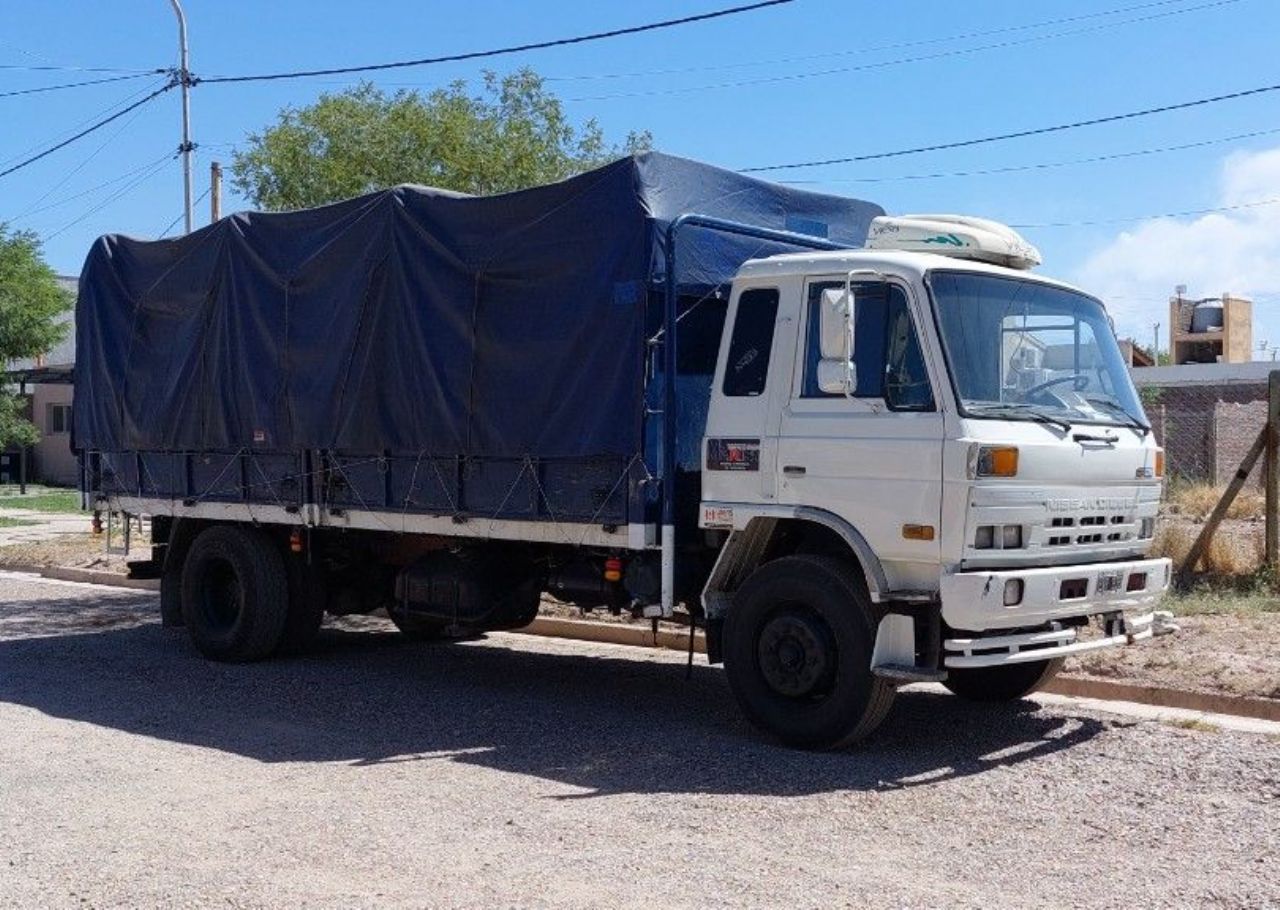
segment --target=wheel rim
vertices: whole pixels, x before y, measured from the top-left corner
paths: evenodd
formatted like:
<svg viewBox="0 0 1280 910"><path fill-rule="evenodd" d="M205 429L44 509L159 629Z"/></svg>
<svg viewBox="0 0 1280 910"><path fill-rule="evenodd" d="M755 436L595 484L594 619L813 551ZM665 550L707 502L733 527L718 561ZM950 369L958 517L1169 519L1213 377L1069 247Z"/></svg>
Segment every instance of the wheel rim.
<svg viewBox="0 0 1280 910"><path fill-rule="evenodd" d="M802 606L787 606L775 611L762 626L757 643L757 662L762 677L768 686L779 695L794 699L812 700L829 694L836 674L837 654L834 637L828 624L812 610Z"/></svg>
<svg viewBox="0 0 1280 910"><path fill-rule="evenodd" d="M202 614L207 625L215 632L224 632L233 627L239 617L242 608L239 580L234 568L228 561L219 559L211 562L205 569L200 600Z"/></svg>

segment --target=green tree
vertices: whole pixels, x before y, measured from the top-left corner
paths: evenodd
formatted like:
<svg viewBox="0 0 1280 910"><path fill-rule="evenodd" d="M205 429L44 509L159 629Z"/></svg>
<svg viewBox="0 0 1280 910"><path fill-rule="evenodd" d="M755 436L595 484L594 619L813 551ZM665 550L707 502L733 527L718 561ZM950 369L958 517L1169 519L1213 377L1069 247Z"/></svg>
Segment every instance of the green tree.
<svg viewBox="0 0 1280 910"><path fill-rule="evenodd" d="M315 206L404 183L418 183L473 194L494 194L563 179L626 154L649 149L652 140L649 132L631 132L621 146L610 146L594 119L577 128L567 119L559 99L545 89L543 79L528 68L503 76L486 71L481 94L472 95L462 80L428 93L401 90L390 96L369 82L336 94L324 94L310 107L282 109L275 124L247 137L247 147L234 151L233 184L258 207L267 210L287 210Z"/></svg>
<svg viewBox="0 0 1280 910"><path fill-rule="evenodd" d="M71 296L58 285L54 271L44 262L40 242L34 233L12 230L0 223L0 367L6 368L11 360L35 357L50 350L65 334L66 326L58 317L71 305ZM38 437L35 427L21 416L21 403L12 388L0 382L0 448L17 443L32 444Z"/></svg>

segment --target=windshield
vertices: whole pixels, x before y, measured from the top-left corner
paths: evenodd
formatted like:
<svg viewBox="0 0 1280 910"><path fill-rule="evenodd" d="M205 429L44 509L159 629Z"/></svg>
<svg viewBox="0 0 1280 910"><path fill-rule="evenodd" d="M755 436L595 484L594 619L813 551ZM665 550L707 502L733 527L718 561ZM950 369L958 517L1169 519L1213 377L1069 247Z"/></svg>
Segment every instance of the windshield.
<svg viewBox="0 0 1280 910"><path fill-rule="evenodd" d="M972 415L1069 423L1129 424L1148 425L1104 309L1098 301L1082 294L1028 280L967 272L934 271L929 278L941 333L962 412Z"/></svg>

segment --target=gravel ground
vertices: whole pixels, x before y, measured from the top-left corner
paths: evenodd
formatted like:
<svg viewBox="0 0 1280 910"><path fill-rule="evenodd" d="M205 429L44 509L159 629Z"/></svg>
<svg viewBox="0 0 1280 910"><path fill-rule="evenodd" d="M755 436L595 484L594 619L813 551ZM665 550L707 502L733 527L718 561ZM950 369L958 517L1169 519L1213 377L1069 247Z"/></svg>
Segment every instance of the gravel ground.
<svg viewBox="0 0 1280 910"><path fill-rule="evenodd" d="M701 667L685 682L678 656L506 635L466 645L411 645L374 619L328 630L314 656L249 666L217 666L200 660L181 635L158 627L155 595L0 576L0 906L556 906L1019 907L1280 906L1280 743L1263 736L1184 729L1028 702L984 709L941 695L907 691L876 738L851 753L812 755L763 743L739 718L719 670Z"/></svg>

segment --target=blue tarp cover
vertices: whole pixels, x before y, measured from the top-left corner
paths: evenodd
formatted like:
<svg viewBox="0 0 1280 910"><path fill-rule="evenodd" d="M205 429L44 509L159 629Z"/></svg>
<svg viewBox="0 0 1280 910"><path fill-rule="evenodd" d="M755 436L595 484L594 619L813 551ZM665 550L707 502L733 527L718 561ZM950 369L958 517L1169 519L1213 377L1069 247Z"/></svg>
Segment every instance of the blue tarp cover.
<svg viewBox="0 0 1280 910"><path fill-rule="evenodd" d="M312 210L284 213L237 213L179 239L147 241L109 234L93 244L81 277L78 305L74 447L102 452L263 452L429 453L434 456L573 458L638 455L642 446L647 343L665 274L661 234L671 219L688 212L821 236L859 247L879 206L783 187L680 158L647 152L561 182L501 196L477 197L407 185ZM730 281L742 262L785 247L691 229L682 235L679 256L681 294L703 294Z"/></svg>

